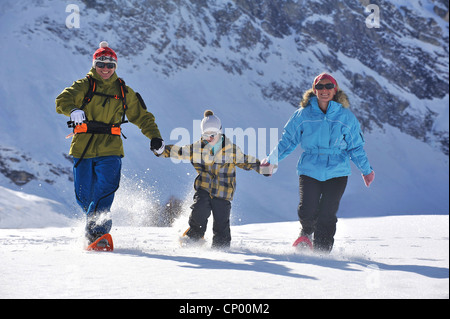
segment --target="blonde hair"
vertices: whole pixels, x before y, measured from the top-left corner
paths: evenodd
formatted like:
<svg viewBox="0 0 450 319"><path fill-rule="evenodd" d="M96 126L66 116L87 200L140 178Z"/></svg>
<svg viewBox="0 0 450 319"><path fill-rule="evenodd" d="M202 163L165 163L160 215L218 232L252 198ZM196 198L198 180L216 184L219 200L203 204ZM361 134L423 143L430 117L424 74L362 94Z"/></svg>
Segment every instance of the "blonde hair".
<svg viewBox="0 0 450 319"><path fill-rule="evenodd" d="M333 98L333 101L340 103L344 108L348 108L350 106L349 102L348 97L339 87ZM300 103L300 107L305 108L308 104L311 97L316 96L313 89L311 88L304 93L302 99Z"/></svg>

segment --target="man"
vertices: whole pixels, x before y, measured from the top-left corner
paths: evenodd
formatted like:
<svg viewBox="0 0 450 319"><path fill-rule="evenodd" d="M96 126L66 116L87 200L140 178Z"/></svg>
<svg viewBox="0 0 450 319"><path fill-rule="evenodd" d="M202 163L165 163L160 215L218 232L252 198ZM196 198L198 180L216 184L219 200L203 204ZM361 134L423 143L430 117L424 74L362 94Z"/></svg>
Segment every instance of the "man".
<svg viewBox="0 0 450 319"><path fill-rule="evenodd" d="M121 159L124 155L120 126L128 120L139 127L144 135L151 140L150 146L151 150L157 153L162 153L164 149L164 144L155 121L155 117L147 110L139 94L135 92L122 81L116 74L117 64L117 55L109 46L107 42L103 41L93 55L93 63L87 77L74 82L72 86L65 89L56 99L56 112L71 117L69 122L74 128L74 134L71 145L70 152L74 159L74 181L76 200L86 214L87 218L86 229L86 236L89 245L95 242L102 236L109 233L112 225L112 221L109 213L114 199L114 193L119 187L121 168ZM98 245L113 245L105 241Z"/></svg>

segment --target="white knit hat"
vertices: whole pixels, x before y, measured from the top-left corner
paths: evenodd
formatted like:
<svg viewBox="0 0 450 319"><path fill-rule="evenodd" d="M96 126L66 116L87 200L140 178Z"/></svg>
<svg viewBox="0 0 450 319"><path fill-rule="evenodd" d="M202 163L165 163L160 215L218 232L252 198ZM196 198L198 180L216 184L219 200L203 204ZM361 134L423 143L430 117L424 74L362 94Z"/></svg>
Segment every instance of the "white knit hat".
<svg viewBox="0 0 450 319"><path fill-rule="evenodd" d="M204 113L204 117L201 122L201 130L202 134L206 133L207 132L221 133L222 129L221 120L216 116L214 114L211 110L206 110Z"/></svg>

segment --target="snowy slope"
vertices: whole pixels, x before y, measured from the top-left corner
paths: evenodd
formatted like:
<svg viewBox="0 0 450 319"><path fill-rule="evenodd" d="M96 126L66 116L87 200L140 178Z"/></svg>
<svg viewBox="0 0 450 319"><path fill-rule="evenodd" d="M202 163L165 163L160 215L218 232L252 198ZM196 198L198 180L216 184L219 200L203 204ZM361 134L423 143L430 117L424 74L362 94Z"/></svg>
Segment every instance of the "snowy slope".
<svg viewBox="0 0 450 319"><path fill-rule="evenodd" d="M299 42L294 29L276 37L278 30L268 30L264 16L251 16L252 7L227 26L237 9L236 1L211 1L215 16L203 9L195 11L195 2L145 1L156 6L156 21L133 20L134 1L111 1L100 15L93 8L95 1L76 2L81 8L81 29L66 29L67 1L38 0L5 0L0 3L0 275L0 298L386 298L449 298L449 162L433 134L443 131L443 140L449 129L448 94L430 99L419 99L405 82L393 83L375 70L379 63L393 64L384 57L377 57L373 68L345 50L335 52L326 44L303 34ZM336 61L334 72L345 92L350 92L361 75L411 106L401 116L414 116L420 122L431 114L433 125L428 133L420 139L406 132L377 118L385 114L369 113L372 130L365 134L367 153L376 173L375 183L366 189L359 173L355 168L340 207L335 249L329 256L294 253L290 245L300 231L296 213L298 202L298 179L295 166L302 150L297 150L284 161L275 175L269 179L251 172L238 171L237 189L232 212L232 246L229 252L215 251L208 248L181 249L176 238L186 229L195 172L189 164L175 164L167 159L156 159L148 149L148 140L131 124L124 127L126 136L121 186L112 209L116 251L110 254L88 253L82 250L83 216L75 202L71 177L71 164L67 157L70 141L64 138L68 133L65 117L55 113L54 98L67 86L87 73L96 44L107 39L119 56L118 75L143 96L153 113L167 143L191 143L199 137L198 123L205 109L213 109L222 120L225 129L253 130L262 141L253 155L264 156L273 146L269 131L275 130L276 141L294 110L291 104L300 98L298 90L308 89L313 75L323 71L325 62ZM392 33L378 33L380 43L393 39L408 50L438 57L432 72L441 69L441 77L448 82L448 63L442 63L449 47L434 45L429 31L439 26L448 39L448 21L437 18L435 9L446 7L438 1L392 1L382 1L382 25L395 30L395 16L384 12L392 3L408 23ZM164 204L172 194L184 200L184 215L170 228L144 227L162 217L154 214L156 205ZM240 47L245 31L264 32L263 42ZM321 22L333 23L333 17L317 13L303 20L303 29ZM412 35L415 14L433 28L421 31L422 42ZM368 116L358 107L365 102L363 98L350 94L355 114ZM402 51L399 63L420 58ZM307 2L325 8L322 0ZM236 33L220 33L225 26ZM109 20L123 13L119 22ZM212 237L210 228L207 234L208 245ZM207 24L217 19L225 24ZM240 1L242 7L253 2ZM124 7L112 9L118 3Z"/></svg>
<svg viewBox="0 0 450 319"><path fill-rule="evenodd" d="M23 228L49 227L68 226L72 220L60 213L65 209L60 203L33 195L15 191L0 186L0 228L4 229Z"/></svg>
<svg viewBox="0 0 450 319"><path fill-rule="evenodd" d="M366 149L377 178L369 189L365 188L359 172L354 169L340 207L335 250L328 256L295 253L290 246L300 230L296 214L298 202L298 182L295 169L301 150L297 150L284 161L275 175L269 179L252 172L238 171L237 189L232 212L232 246L229 252L214 251L209 248L181 249L176 238L186 229L195 172L189 164L175 164L167 159L157 159L148 151L148 142L133 125L127 125L121 186L112 209L116 251L110 254L88 253L82 250L83 216L75 203L71 178L71 164L66 156L70 141L63 138L69 133L65 125L66 118L54 112L54 99L63 89L88 71L94 46L102 40L108 40L113 48L123 43L117 34L101 27L109 22L107 13L97 16L82 4L82 27L78 30L64 28L66 1L1 1L0 8L0 42L9 44L0 46L0 112L0 286L0 298L322 298L448 298L449 272L449 170L448 157L430 142L426 143L391 126L375 127L366 136ZM271 144L270 129L275 130L276 139L280 137L282 128L294 110L286 100L261 96L262 87L273 87L273 83L297 83L304 76L323 71L323 65L313 51L328 52L326 45L317 42L299 56L294 44L294 36L270 37L273 47L267 53L260 43L251 50L225 52L213 46L203 46L175 36L178 21L170 20L166 22L171 43L179 41L199 54L199 61L193 65L171 69L170 61L162 60L151 46L137 54L119 55L119 75L145 99L168 143L191 142L198 138L198 121L206 108L214 109L227 129L254 130L263 142L254 152L260 157L269 152ZM448 93L443 99L421 100L398 87L392 87L390 91L415 105L408 111L423 115L428 108L435 114L434 130L448 132ZM155 214L155 206L163 204L172 194L184 200L184 215L170 228L144 227L162 217ZM391 87L390 83L362 63L339 52L336 58L353 72L372 77L382 86ZM213 58L237 68L248 63L247 72L227 72L221 64L212 64ZM346 92L353 87L344 70L335 70ZM221 46L237 48L235 39L223 37ZM165 41L161 29L151 35L150 41ZM233 26L241 31L247 21L242 16ZM178 13L187 20L196 18L184 8ZM259 64L258 50L268 60ZM319 15L310 17L306 22L325 18ZM199 22L197 32L209 29ZM210 228L207 234L208 247L212 236ZM363 102L353 95L355 106ZM424 17L433 17L431 10ZM99 32L91 32L97 25Z"/></svg>
<svg viewBox="0 0 450 319"><path fill-rule="evenodd" d="M96 253L83 251L80 236L82 232L82 225L60 228L0 229L0 298L109 298L222 299L267 299L354 298L370 299L399 298L423 299L428 298L449 299L449 220L448 216L396 216L375 218L341 219L336 237L335 250L329 255L324 256L305 253L295 253L290 245L298 230L297 222L254 224L232 227L233 242L230 251L215 251L206 246L202 248L180 248L177 241L181 228L160 228L115 226L112 231L116 248L113 253ZM210 233L207 238L210 245Z"/></svg>
<svg viewBox="0 0 450 319"><path fill-rule="evenodd" d="M210 250L212 234L211 225L207 230L205 247L181 248L177 240L187 226L188 208L172 227L140 227L145 216L137 214L127 215L119 205L113 212L114 225L111 232L114 239L115 251L109 254L83 251L84 220L64 218L58 212L58 204L38 197L0 188L0 299L19 298L101 298L238 299L372 298L449 298L449 215L422 215L350 218L339 219L334 249L330 255L323 255L295 252L291 246L299 231L299 222L260 223L232 226L232 245L229 251ZM134 207L137 211L150 203L144 199L152 195L144 192L139 200L134 201Z"/></svg>

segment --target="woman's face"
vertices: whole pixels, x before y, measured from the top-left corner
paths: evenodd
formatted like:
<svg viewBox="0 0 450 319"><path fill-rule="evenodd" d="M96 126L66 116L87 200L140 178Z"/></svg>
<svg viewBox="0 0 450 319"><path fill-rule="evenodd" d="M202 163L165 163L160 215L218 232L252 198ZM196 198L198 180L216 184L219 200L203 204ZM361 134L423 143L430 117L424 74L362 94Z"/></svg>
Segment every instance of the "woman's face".
<svg viewBox="0 0 450 319"><path fill-rule="evenodd" d="M321 102L327 102L327 103L332 100L336 92L334 87L330 87L334 84L328 79L323 79L316 84L315 89L315 93L320 103ZM329 88L331 89L326 89L327 83Z"/></svg>

